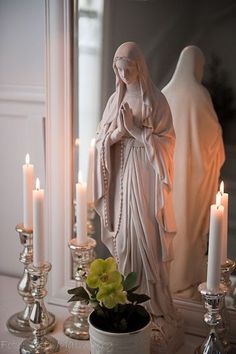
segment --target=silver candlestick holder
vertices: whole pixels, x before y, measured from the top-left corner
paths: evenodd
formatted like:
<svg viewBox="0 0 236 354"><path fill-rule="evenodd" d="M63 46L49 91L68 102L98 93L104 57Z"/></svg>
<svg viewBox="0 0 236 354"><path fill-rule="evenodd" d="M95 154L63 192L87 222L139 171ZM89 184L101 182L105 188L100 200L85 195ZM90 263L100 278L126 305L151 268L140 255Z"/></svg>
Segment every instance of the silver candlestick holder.
<svg viewBox="0 0 236 354"><path fill-rule="evenodd" d="M76 286L81 286L85 287L86 276L88 272L90 264L95 258L95 252L96 242L93 238L88 238L88 242L84 245L78 245L75 237L69 243L69 248L70 248L73 260L73 265L74 277L76 282ZM64 323L64 333L71 338L76 339L85 340L89 339L89 333L88 316L91 311L91 307L84 301L76 301L70 303L69 307L69 311L71 315Z"/></svg>
<svg viewBox="0 0 236 354"><path fill-rule="evenodd" d="M217 330L222 321L221 312L225 296L227 292L227 288L224 284L220 284L218 292L212 292L207 289L206 283L201 283L198 288L199 292L200 292L204 300L204 304L207 312L204 316L204 321L210 328L208 336L202 344L202 345L195 350L195 354L223 354L227 353L221 340Z"/></svg>
<svg viewBox="0 0 236 354"><path fill-rule="evenodd" d="M6 325L8 329L12 334L22 337L29 337L32 333L32 329L29 324L29 317L31 310L33 302L33 297L31 294L31 285L30 278L28 270L28 264L32 263L33 257L33 253L32 249L33 245L33 233L32 229L28 229L24 228L22 224L18 224L15 229L18 233L21 245L24 247L19 259L24 266L23 274L17 286L18 293L22 298L25 303L25 309L11 316L8 320Z"/></svg>
<svg viewBox="0 0 236 354"><path fill-rule="evenodd" d="M236 266L236 262L230 259L227 259L225 264L221 265L221 283L223 283L228 289L229 294L230 292L230 291L232 283L230 279L230 277Z"/></svg>
<svg viewBox="0 0 236 354"><path fill-rule="evenodd" d="M32 335L32 329L29 323L29 318L31 311L33 305L34 299L32 295L32 289L30 275L28 270L28 266L33 262L33 230L24 228L23 224L18 224L15 229L18 233L21 245L24 247L19 259L22 264L23 262L24 268L23 273L21 278L18 284L17 289L19 294L22 298L25 303L25 309L13 315L8 319L6 325L9 331L13 334L17 336L24 337L28 337ZM52 331L55 325L55 316L49 312L49 325L46 332Z"/></svg>
<svg viewBox="0 0 236 354"><path fill-rule="evenodd" d="M43 300L47 293L45 288L47 281L48 273L51 269L51 264L46 262L43 266L35 267L32 263L28 268L32 285L32 294L34 301L30 315L29 319L29 323L32 329L32 337L23 341L20 347L20 354L46 354L53 353L59 351L59 345L56 339L51 336L46 334L50 325L50 317Z"/></svg>
<svg viewBox="0 0 236 354"><path fill-rule="evenodd" d="M225 352L230 353L231 351L231 347L228 335L230 326L230 321L228 312L226 307L225 298L224 299L222 305L221 314L222 320L217 329L218 334L221 340L221 342L224 348ZM230 295L232 282L231 283L230 277L232 273L235 268L236 264L235 262L229 259L227 259L225 264L221 265L221 283L226 287L227 291L227 295Z"/></svg>

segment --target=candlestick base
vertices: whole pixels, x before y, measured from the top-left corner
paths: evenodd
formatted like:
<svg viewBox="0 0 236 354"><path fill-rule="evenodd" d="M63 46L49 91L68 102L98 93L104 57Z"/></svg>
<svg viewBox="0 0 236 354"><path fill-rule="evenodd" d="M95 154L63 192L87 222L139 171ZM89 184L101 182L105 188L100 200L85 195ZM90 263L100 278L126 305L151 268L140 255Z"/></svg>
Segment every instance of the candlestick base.
<svg viewBox="0 0 236 354"><path fill-rule="evenodd" d="M29 320L30 308L27 306L25 310L17 313L11 316L8 320L6 324L7 327L10 333L14 334L16 336L26 338L31 336L32 334L32 329L29 324ZM49 316L49 324L46 330L46 333L52 332L54 330L56 322L55 317L55 315L49 312L48 314Z"/></svg>
<svg viewBox="0 0 236 354"><path fill-rule="evenodd" d="M51 268L51 263L46 263L40 267L36 267L31 264L28 268L31 280L32 286L32 294L34 301L30 315L29 320L30 327L32 328L32 333L31 338L27 339L23 341L20 347L20 354L46 354L53 353L59 351L59 347L58 343L56 339L46 334L50 325L50 317L43 300L47 293L45 288L47 280L48 274ZM55 317L53 315L54 321L55 325Z"/></svg>
<svg viewBox="0 0 236 354"><path fill-rule="evenodd" d="M95 258L95 254L94 250L96 246L96 242L93 238L88 238L88 242L84 245L78 245L76 239L72 239L69 243L69 247L71 251L73 260L74 277L76 281L76 286L85 286L85 280L91 263ZM89 333L88 316L91 311L91 307L83 301L79 301L75 302L71 302L69 306L69 311L71 315L64 323L64 333L71 338L75 339L84 340L89 339Z"/></svg>
<svg viewBox="0 0 236 354"><path fill-rule="evenodd" d="M56 339L51 336L44 336L44 338L37 343L27 339L21 344L20 349L20 354L45 354L54 353L59 351L59 345Z"/></svg>
<svg viewBox="0 0 236 354"><path fill-rule="evenodd" d="M198 288L204 300L205 306L207 312L204 316L204 321L210 328L209 335L202 344L202 345L195 350L195 354L223 354L227 353L225 349L221 339L217 331L218 328L222 321L222 318L220 313L225 296L227 292L227 288L224 284L220 284L219 290L216 292L212 292L207 289L206 283L201 283Z"/></svg>

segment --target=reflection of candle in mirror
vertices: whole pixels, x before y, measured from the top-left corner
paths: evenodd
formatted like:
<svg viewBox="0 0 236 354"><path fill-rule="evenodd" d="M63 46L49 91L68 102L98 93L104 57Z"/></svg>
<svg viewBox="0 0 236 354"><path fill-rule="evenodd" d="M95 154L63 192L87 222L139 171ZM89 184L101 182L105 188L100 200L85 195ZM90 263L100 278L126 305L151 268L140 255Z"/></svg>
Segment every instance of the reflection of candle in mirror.
<svg viewBox="0 0 236 354"><path fill-rule="evenodd" d="M93 203L94 199L93 194L94 196L94 163L95 145L95 139L94 137L91 141L89 149L88 169L87 178L87 202L89 203Z"/></svg>
<svg viewBox="0 0 236 354"><path fill-rule="evenodd" d="M207 279L207 289L213 292L217 292L219 288L220 278L221 253L222 234L223 230L224 207L221 204L221 195L219 191L216 196L216 204L211 205L210 212L210 220L209 241L208 256Z"/></svg>
<svg viewBox="0 0 236 354"><path fill-rule="evenodd" d="M36 188L33 192L33 263L35 267L38 267L43 265L45 261L45 241L44 218L44 190L40 188L40 181L38 177L36 180Z"/></svg>
<svg viewBox="0 0 236 354"><path fill-rule="evenodd" d="M75 157L77 160L78 165L76 164L75 163L76 171L79 165L79 156L80 144L80 140L81 139L77 138L75 140Z"/></svg>
<svg viewBox="0 0 236 354"><path fill-rule="evenodd" d="M223 231L222 240L221 259L221 264L225 264L227 259L227 255L228 237L228 193L224 193L224 182L222 181L220 185L221 201L221 203L224 207L224 212Z"/></svg>
<svg viewBox="0 0 236 354"><path fill-rule="evenodd" d="M30 157L28 153L27 152L25 159L25 163L23 166L23 224L24 228L28 229L32 229L33 225L33 195L32 197L33 189L34 170L34 166L30 163Z"/></svg>
<svg viewBox="0 0 236 354"><path fill-rule="evenodd" d="M81 173L79 170L78 182L76 185L76 205L77 203L76 212L76 216L77 236L77 243L80 245L86 244L88 240L87 239L87 184L83 182Z"/></svg>

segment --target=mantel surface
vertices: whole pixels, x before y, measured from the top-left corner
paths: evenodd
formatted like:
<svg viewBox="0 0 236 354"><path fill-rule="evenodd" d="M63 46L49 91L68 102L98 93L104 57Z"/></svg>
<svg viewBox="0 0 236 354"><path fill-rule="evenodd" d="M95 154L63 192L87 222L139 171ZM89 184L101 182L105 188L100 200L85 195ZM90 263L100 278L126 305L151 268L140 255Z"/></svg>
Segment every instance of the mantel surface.
<svg viewBox="0 0 236 354"><path fill-rule="evenodd" d="M17 292L17 284L19 279L5 276L0 276L0 354L19 354L19 347L23 339L15 336L9 333L6 327L6 322L11 315L23 309L24 305L22 300ZM60 349L59 354L89 354L89 341L79 341L68 338L63 333L63 322L69 315L69 314L66 308L59 306L47 304L47 309L56 315L57 323L56 328L52 334L58 341L60 345ZM189 354L194 353L194 349L201 343L202 337L186 335L185 340L185 345L175 354Z"/></svg>

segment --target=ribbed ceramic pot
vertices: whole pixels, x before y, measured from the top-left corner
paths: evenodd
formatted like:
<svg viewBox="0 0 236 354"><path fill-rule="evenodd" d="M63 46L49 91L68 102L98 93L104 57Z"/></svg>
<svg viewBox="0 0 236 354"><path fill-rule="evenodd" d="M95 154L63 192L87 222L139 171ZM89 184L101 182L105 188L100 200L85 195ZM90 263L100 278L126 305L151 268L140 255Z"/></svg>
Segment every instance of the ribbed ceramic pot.
<svg viewBox="0 0 236 354"><path fill-rule="evenodd" d="M119 354L123 353L130 354L150 354L151 323L151 319L146 326L136 331L124 333L115 333L104 331L95 327L91 322L93 311L89 317L88 321L89 321L90 347L90 354Z"/></svg>

